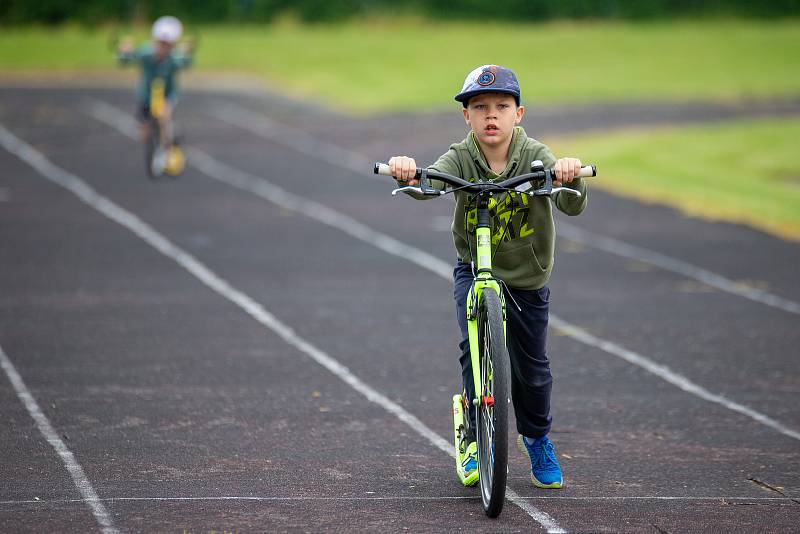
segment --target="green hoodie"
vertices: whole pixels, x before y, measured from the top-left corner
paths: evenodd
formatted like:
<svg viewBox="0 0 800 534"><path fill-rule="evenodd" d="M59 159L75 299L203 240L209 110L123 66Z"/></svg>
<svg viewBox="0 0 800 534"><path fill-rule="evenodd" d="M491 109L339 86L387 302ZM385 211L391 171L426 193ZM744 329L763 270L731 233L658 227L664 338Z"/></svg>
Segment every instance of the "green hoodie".
<svg viewBox="0 0 800 534"><path fill-rule="evenodd" d="M582 212L587 202L585 180L577 179L567 186L582 192L581 197L565 193L555 193L552 198L509 193L495 196L490 205L493 253L493 271L495 276L506 282L508 286L521 289L539 289L547 283L553 267L555 232L551 203L567 215L576 215ZM473 131L461 143L453 144L429 169L460 177L472 182L480 180L497 181L529 172L532 160L540 160L548 170L554 166L556 159L547 146L527 136L523 128L515 127L510 146L507 166L500 175L491 170L478 146ZM473 261L471 252L475 247L474 229L477 217L472 195L456 191L455 196L456 203L452 228L454 242L459 258L466 263ZM440 190L446 185L433 179L432 186Z"/></svg>

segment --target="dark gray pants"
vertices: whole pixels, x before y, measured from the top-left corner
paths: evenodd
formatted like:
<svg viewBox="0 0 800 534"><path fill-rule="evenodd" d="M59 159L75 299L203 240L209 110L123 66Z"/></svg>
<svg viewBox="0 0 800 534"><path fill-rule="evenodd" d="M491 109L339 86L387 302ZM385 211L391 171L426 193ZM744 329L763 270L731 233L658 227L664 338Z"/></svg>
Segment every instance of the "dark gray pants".
<svg viewBox="0 0 800 534"><path fill-rule="evenodd" d="M516 417L518 433L530 438L539 438L549 433L551 425L550 402L552 377L546 351L546 336L549 314L549 288L545 286L537 290L522 290L506 287L507 331L507 345L511 366L511 395ZM466 297L473 279L470 265L459 261L454 270L454 294L462 340L459 345L461 352L460 360L464 386L471 398L474 397L474 390L470 357L466 313ZM474 429L475 415L474 406L470 413Z"/></svg>

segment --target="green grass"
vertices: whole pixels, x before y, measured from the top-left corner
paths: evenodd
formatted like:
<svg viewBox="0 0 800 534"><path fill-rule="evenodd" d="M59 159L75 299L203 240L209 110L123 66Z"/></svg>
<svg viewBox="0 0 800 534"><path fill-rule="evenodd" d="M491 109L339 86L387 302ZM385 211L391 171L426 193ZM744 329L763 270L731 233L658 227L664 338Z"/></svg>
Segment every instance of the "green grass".
<svg viewBox="0 0 800 534"><path fill-rule="evenodd" d="M197 65L199 71L234 71L259 76L275 87L355 112L420 111L456 105L452 101L466 73L479 64L499 63L517 70L527 105L606 101L705 99L733 99L800 95L800 20L749 22L740 20L720 21L640 23L521 24L437 23L405 19L396 24L381 20L332 25L306 26L286 23L269 26L221 26L200 28L202 39ZM0 33L0 71L94 71L114 68L107 46L107 32L77 29L5 28Z"/></svg>
<svg viewBox="0 0 800 534"><path fill-rule="evenodd" d="M784 237L800 240L800 161L797 148L800 137L800 120L749 120L712 126L674 127L655 130L634 130L556 140L549 143L557 154L579 156L582 160L598 164L598 176L592 186L642 200L675 206L694 216L747 224Z"/></svg>

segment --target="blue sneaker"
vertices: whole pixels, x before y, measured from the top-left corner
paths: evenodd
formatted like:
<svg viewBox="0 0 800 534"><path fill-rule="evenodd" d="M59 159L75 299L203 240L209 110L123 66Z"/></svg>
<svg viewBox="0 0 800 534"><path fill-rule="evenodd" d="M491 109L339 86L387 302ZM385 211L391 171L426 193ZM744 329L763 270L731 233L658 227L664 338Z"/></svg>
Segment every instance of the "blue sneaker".
<svg viewBox="0 0 800 534"><path fill-rule="evenodd" d="M553 444L547 436L532 440L526 437L519 436L518 441L518 446L529 458L531 462L531 479L534 486L547 489L557 489L562 487L563 483L563 477L559 462L556 456Z"/></svg>
<svg viewBox="0 0 800 534"><path fill-rule="evenodd" d="M468 446L461 465L464 470L468 474L477 469L477 446L476 442L471 442Z"/></svg>

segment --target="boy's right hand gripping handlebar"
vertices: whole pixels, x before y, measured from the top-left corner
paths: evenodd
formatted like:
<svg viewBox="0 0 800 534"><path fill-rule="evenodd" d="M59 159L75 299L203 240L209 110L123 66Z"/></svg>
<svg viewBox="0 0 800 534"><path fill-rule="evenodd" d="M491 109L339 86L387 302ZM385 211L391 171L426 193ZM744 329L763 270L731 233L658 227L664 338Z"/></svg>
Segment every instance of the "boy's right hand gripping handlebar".
<svg viewBox="0 0 800 534"><path fill-rule="evenodd" d="M445 192L429 187L428 177L439 180L455 188L470 193L478 193L486 191L500 191L512 189L526 182L534 182L544 180L544 186L536 189L524 191L529 195L536 196L545 196L562 191L581 197L580 191L565 187L553 187L552 182L556 179L553 169L545 170L542 163L538 160L531 163L531 172L504 180L500 182L470 182L458 177L422 168L416 170L415 176L420 182L419 187L402 187L393 191L393 195L400 191L411 191L428 196L440 196ZM374 173L379 175L392 176L389 164L377 162L374 166ZM578 177L596 177L596 166L592 165L582 166Z"/></svg>

